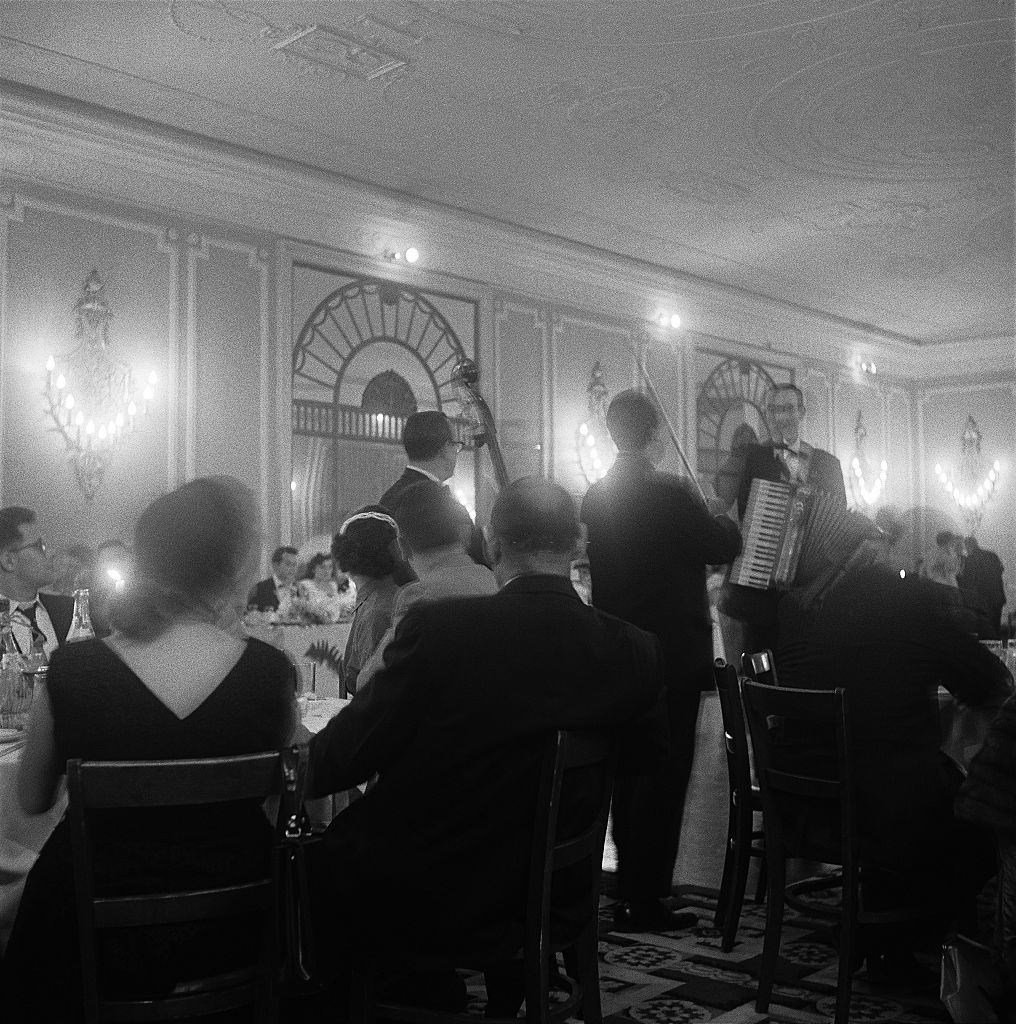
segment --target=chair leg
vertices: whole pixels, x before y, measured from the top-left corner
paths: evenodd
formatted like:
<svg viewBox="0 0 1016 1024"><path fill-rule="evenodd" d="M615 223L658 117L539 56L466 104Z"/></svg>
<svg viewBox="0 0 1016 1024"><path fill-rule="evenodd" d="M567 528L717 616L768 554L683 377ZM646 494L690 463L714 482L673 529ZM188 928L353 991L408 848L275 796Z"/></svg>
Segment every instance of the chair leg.
<svg viewBox="0 0 1016 1024"><path fill-rule="evenodd" d="M738 830L734 841L732 878L721 942L721 947L724 952L730 952L735 941L741 913L750 862L751 824L750 815L746 823L742 815L738 825Z"/></svg>
<svg viewBox="0 0 1016 1024"><path fill-rule="evenodd" d="M598 930L597 923L594 919L577 939L575 944L564 951L565 968L568 975L579 983L581 991L581 1016L586 1024L602 1024L602 1013L599 982L598 955Z"/></svg>
<svg viewBox="0 0 1016 1024"><path fill-rule="evenodd" d="M726 928L727 911L730 901L730 888L732 879L735 854L737 810L731 803L728 821L725 856L714 921L714 927L722 931Z"/></svg>
<svg viewBox="0 0 1016 1024"><path fill-rule="evenodd" d="M756 903L764 902L767 883L767 857L763 854L758 857L759 865L758 877L754 899Z"/></svg>
<svg viewBox="0 0 1016 1024"><path fill-rule="evenodd" d="M837 991L835 1024L848 1024L852 983L852 960L857 928L858 878L856 868L851 869L844 867L843 875L840 926L840 944L837 983Z"/></svg>
<svg viewBox="0 0 1016 1024"><path fill-rule="evenodd" d="M756 1003L756 1010L761 1013L768 1010L775 979L783 920L784 906L783 898L786 881L786 870L784 857L778 857L769 865L766 925L763 952L761 961Z"/></svg>

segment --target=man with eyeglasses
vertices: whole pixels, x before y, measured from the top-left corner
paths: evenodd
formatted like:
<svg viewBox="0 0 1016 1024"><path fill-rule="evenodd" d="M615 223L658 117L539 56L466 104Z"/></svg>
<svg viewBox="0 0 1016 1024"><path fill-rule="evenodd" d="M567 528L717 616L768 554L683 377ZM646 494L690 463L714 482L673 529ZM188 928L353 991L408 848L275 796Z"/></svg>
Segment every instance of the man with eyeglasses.
<svg viewBox="0 0 1016 1024"><path fill-rule="evenodd" d="M407 466L401 476L380 497L379 504L392 511L399 503L400 497L410 487L427 479L443 486L454 475L458 454L464 445L455 439L451 423L445 414L436 410L428 410L410 414L405 423L402 440L407 459ZM466 509L460 504L463 527L468 523L470 539L466 550L475 563L487 564L483 552L482 532L473 523ZM396 581L401 584L415 580L416 576L407 563L396 575Z"/></svg>
<svg viewBox="0 0 1016 1024"><path fill-rule="evenodd" d="M73 599L63 595L44 593L39 589L52 583L55 577L55 566L53 557L40 533L34 511L23 507L0 508L0 596L9 599L15 643L24 654L30 652L36 639L41 639L48 656L65 638L70 626L73 610Z"/></svg>
<svg viewBox="0 0 1016 1024"><path fill-rule="evenodd" d="M739 520L743 521L753 479L796 484L806 484L831 496L840 507L846 508L845 482L840 462L833 454L802 441L801 435L806 409L802 391L794 383L775 384L767 397L766 414L772 440L768 443L748 446L728 459L717 475L715 487L720 504L728 508L736 501ZM721 599L721 610L743 624L745 650L754 652L765 648L776 649L778 639L777 616L778 593L771 591L760 591L727 583Z"/></svg>

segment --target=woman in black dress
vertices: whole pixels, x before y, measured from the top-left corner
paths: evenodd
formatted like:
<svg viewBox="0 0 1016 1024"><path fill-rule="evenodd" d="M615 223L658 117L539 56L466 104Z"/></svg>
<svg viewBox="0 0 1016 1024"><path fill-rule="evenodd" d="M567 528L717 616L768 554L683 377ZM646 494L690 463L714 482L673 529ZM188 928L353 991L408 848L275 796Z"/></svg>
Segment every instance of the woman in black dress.
<svg viewBox="0 0 1016 1024"><path fill-rule="evenodd" d="M138 760L233 756L280 748L291 738L295 720L293 672L282 652L243 635L237 618L254 575L259 544L258 515L252 492L230 477L194 480L152 503L140 517L135 534L135 578L111 611L112 636L61 647L53 657L45 689L36 695L18 779L18 798L27 814L41 813L55 804L67 759ZM260 874L270 851L271 829L259 804L248 802L207 807L107 812L107 821L96 823L95 856L99 884L113 896L154 881L168 890ZM55 829L29 875L1 971L0 994L16 1020L81 1020L81 989L68 825L65 818ZM223 971L247 959L258 930L239 920L227 931L189 926L160 927L111 936L99 954L111 983L126 995L158 986L168 991L181 979Z"/></svg>

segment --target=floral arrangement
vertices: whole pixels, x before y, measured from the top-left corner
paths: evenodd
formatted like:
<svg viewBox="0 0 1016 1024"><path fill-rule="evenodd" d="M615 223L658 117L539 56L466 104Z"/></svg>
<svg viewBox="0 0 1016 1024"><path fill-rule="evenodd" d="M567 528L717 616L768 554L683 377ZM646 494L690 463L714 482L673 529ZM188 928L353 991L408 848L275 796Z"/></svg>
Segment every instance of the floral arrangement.
<svg viewBox="0 0 1016 1024"><path fill-rule="evenodd" d="M244 619L248 626L301 625L305 626L331 624L351 620L356 604L355 587L351 584L346 592L329 594L316 587L301 587L275 611L248 610Z"/></svg>

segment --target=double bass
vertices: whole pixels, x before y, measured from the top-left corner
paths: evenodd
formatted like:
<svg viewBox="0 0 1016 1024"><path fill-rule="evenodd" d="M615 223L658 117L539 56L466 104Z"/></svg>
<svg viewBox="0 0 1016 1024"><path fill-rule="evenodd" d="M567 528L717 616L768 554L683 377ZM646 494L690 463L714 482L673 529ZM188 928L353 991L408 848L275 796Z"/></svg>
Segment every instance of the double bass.
<svg viewBox="0 0 1016 1024"><path fill-rule="evenodd" d="M502 453L498 442L496 427L489 407L477 385L479 374L475 361L463 357L452 370L451 381L464 418L470 423L473 429L473 446L477 449L486 446L490 456L498 490L503 490L510 482Z"/></svg>

